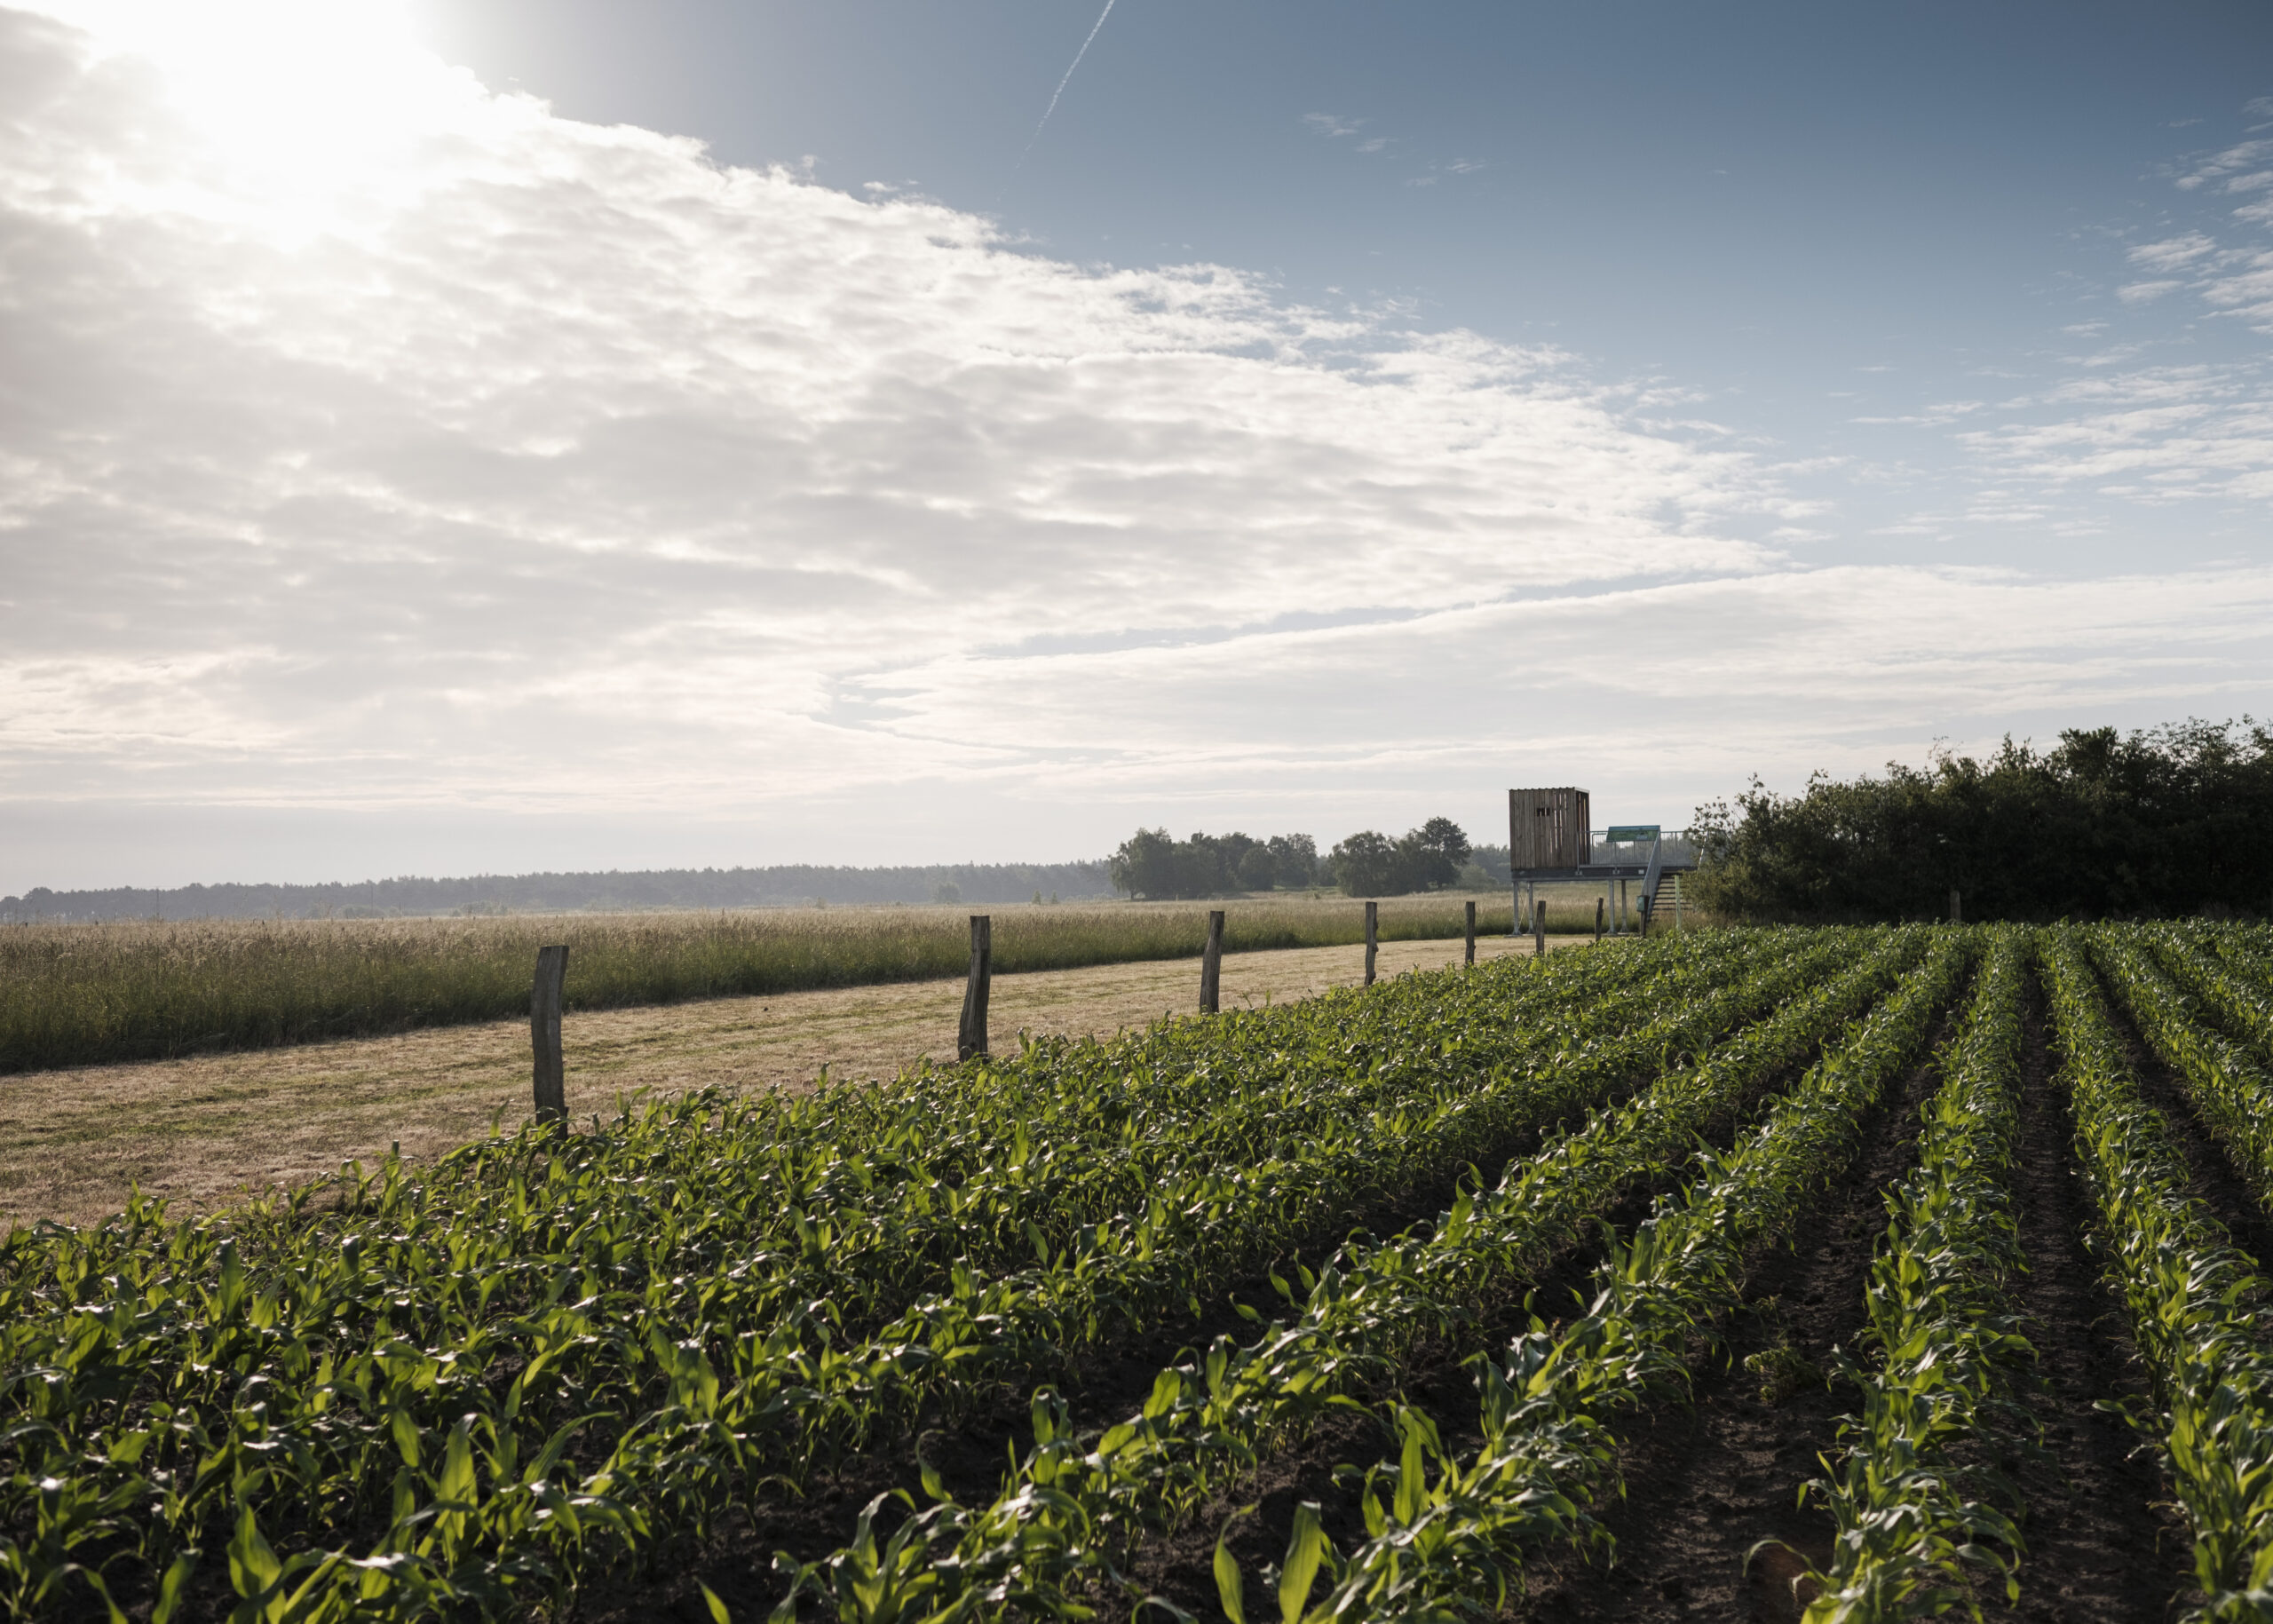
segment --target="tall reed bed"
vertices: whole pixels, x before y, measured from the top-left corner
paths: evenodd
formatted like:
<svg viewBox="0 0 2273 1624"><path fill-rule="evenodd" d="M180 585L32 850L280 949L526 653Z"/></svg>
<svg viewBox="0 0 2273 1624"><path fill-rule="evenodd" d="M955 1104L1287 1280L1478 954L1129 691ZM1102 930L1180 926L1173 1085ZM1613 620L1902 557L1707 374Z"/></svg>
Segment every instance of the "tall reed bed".
<svg viewBox="0 0 2273 1624"><path fill-rule="evenodd" d="M536 947L564 941L571 947L566 990L569 1008L587 1010L959 975L969 959L967 909L881 908L420 920L162 923L0 927L0 1073L168 1056L212 1050L272 1046L503 1018L527 1011ZM1004 973L1197 955L1205 940L1202 904L993 908L994 968ZM1362 939L1362 906L1353 901L1292 899L1227 904L1226 947L1230 952L1355 943ZM1464 897L1392 899L1382 905L1381 936L1388 940L1442 938L1461 933Z"/></svg>

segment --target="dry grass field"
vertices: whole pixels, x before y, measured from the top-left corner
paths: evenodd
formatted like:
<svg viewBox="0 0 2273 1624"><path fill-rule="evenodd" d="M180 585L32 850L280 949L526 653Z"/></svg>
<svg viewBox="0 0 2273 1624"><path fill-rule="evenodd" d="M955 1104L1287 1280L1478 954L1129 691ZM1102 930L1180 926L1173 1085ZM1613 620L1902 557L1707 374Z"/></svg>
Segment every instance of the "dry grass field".
<svg viewBox="0 0 2273 1624"><path fill-rule="evenodd" d="M0 1223L93 1222L119 1208L131 1185L166 1198L185 1213L227 1204L253 1191L330 1173L352 1157L370 1164L397 1144L406 1157L425 1159L525 1118L530 1105L528 1027L525 1018L325 1043L17 1074L0 1086ZM610 1113L624 1094L713 1085L743 1089L809 1086L823 1067L839 1080L890 1075L926 1058L951 1061L962 982L950 978L578 1012L566 1021L567 1089L572 1114ZM990 1023L997 1048L1015 1042L1015 1034L1102 1035L1194 1008L1199 977L1194 958L997 975ZM1228 955L1222 968L1224 1008L1286 1001L1362 980L1363 947L1340 946ZM1378 953L1381 975L1459 962L1459 940L1385 942ZM1529 947L1499 935L1478 939L1480 959ZM1558 949L1592 938L1552 938Z"/></svg>
<svg viewBox="0 0 2273 1624"><path fill-rule="evenodd" d="M0 1072L20 1072L323 1041L509 1018L527 1009L535 954L542 943L569 946L566 1002L575 1011L936 978L962 972L968 953L967 907L931 907L379 920L138 922L109 924L30 924L0 928ZM994 967L1003 974L1191 956L1201 949L1207 903L993 906ZM1226 950L1234 953L1352 943L1361 940L1363 907L1350 899L1281 894L1227 902ZM1381 934L1388 941L1457 937L1465 896L1441 893L1382 901ZM1507 899L1478 898L1483 927L1506 929Z"/></svg>

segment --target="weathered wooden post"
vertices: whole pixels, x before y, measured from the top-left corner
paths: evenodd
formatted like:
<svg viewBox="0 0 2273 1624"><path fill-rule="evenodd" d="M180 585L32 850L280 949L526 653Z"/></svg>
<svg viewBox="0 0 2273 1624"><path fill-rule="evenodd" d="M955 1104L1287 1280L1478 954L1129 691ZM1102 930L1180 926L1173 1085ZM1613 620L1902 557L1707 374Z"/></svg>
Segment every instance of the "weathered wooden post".
<svg viewBox="0 0 2273 1624"><path fill-rule="evenodd" d="M541 947L537 956L531 1006L535 1110L539 1122L566 1122L562 1030L563 989L568 947L562 945Z"/></svg>
<svg viewBox="0 0 2273 1624"><path fill-rule="evenodd" d="M1378 933L1378 901L1369 900L1365 903L1365 985L1369 986L1374 984L1376 977L1376 958Z"/></svg>
<svg viewBox="0 0 2273 1624"><path fill-rule="evenodd" d="M1477 916L1477 904L1471 899L1465 903L1465 925L1466 929L1465 965L1471 968L1476 961Z"/></svg>
<svg viewBox="0 0 2273 1624"><path fill-rule="evenodd" d="M1524 914L1521 880L1511 880L1511 938L1521 935L1524 926Z"/></svg>
<svg viewBox="0 0 2273 1624"><path fill-rule="evenodd" d="M1957 888L1953 887L1950 890L1949 905L1949 920L1952 924L1962 924L1960 892Z"/></svg>
<svg viewBox="0 0 2273 1624"><path fill-rule="evenodd" d="M1532 922L1533 932L1534 957L1544 956L1546 950L1546 930L1544 921L1544 904L1534 897L1532 908Z"/></svg>
<svg viewBox="0 0 2273 1624"><path fill-rule="evenodd" d="M958 1060L962 1061L988 1055L987 1015L991 985L991 915L970 915L970 955L965 998L962 1006L958 1042Z"/></svg>
<svg viewBox="0 0 2273 1624"><path fill-rule="evenodd" d="M1595 927L1596 938L1598 942L1603 939L1604 933L1605 914L1605 903L1604 899L1597 898Z"/></svg>
<svg viewBox="0 0 2273 1624"><path fill-rule="evenodd" d="M1220 970L1225 915L1223 910L1211 910L1208 915L1208 928L1201 970L1200 1010L1202 1013L1214 1014L1219 1011Z"/></svg>

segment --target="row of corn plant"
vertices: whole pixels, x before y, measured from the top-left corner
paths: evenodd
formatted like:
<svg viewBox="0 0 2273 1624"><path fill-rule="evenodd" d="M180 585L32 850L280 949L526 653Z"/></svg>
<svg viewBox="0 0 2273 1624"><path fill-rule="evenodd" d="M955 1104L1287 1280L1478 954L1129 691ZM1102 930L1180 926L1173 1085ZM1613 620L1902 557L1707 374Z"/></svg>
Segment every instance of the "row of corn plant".
<svg viewBox="0 0 2273 1624"><path fill-rule="evenodd" d="M1719 942L1701 949L1500 966L1409 995L1348 995L1213 1022L1175 1021L1112 1043L1038 1043L990 1066L920 1073L879 1089L833 1088L810 1098L685 1097L569 1143L528 1132L478 1145L424 1175L394 1166L346 1183L345 1208L406 1242L403 1334L416 1336L423 1242L462 1229L474 1209L500 1256L560 1258L621 1281L629 1271L668 1278L708 1271L773 1238L787 1295L830 1300L843 1316L885 1318L915 1292L938 1287L954 1268L984 1269L1030 1255L1035 1234L1061 1246L1083 1224L1142 1203L1168 1169L1249 1167L1274 1142L1300 1143L1356 1115L1427 1104L1487 1081L1502 1064L1535 1048L1538 1018L1591 994L1608 998L1676 963L1730 967L1746 962L1742 949ZM70 1303L70 1274L104 1275L151 1252L162 1216L138 1203L123 1223L56 1243L17 1236L0 1256L0 1288ZM258 1273L265 1235L239 1219L199 1227L207 1268L228 1239ZM653 1211L635 1256L625 1255L617 1216L631 1207ZM294 1225L281 1249L301 1251ZM20 1295L0 1306L31 1312Z"/></svg>
<svg viewBox="0 0 2273 1624"><path fill-rule="evenodd" d="M1495 1614L1521 1585L1525 1561L1545 1543L1602 1548L1608 1539L1588 1509L1616 1486L1613 1418L1652 1397L1687 1390L1689 1350L1740 1303L1749 1253L1792 1236L1799 1222L1858 1149L1862 1118L1921 1055L1973 955L1974 940L1964 931L1942 931L1927 962L1774 1105L1764 1122L1725 1155L1707 1154L1704 1176L1668 1199L1594 1273L1588 1310L1567 1328L1534 1322L1502 1359L1478 1360L1483 1443L1464 1457L1445 1450L1430 1417L1400 1407L1401 1454L1368 1471L1361 1506L1370 1537L1345 1559L1315 1538L1302 1557L1329 1579L1324 1601L1309 1607L1306 1590L1287 1610L1288 1620L1441 1620ZM1238 1575L1225 1557L1218 1569L1230 1604Z"/></svg>
<svg viewBox="0 0 2273 1624"><path fill-rule="evenodd" d="M2150 931L2149 939L2162 966L2230 1034L2252 1048L2260 1063L2273 1063L2273 983L2252 972L2245 955L2219 953L2219 937L2198 929L2165 925Z"/></svg>
<svg viewBox="0 0 2273 1624"><path fill-rule="evenodd" d="M2177 1073L2200 1117L2222 1145L2230 1163L2262 1201L2273 1194L2273 1080L2248 1050L2222 1034L2198 1002L2145 947L2139 927L2100 926L2084 932L2088 955L2122 1009L2158 1058ZM2182 965L2188 955L2174 955Z"/></svg>
<svg viewBox="0 0 2273 1624"><path fill-rule="evenodd" d="M1861 1413L1842 1418L1832 1476L1810 1485L1832 1514L1838 1533L1826 1569L1810 1572L1818 1589L1806 1613L1807 1624L1879 1624L1965 1608L1977 1620L1976 1577L1999 1574L2008 1600L2018 1600L2017 1560L2024 1551L2012 1487L1981 1463L1980 1446L1997 1436L2033 1436L2034 1420L2016 1397L2020 1373L2033 1357L2009 1286L2025 1270L2012 1186L2019 1137L2023 1011L2032 947L2025 931L2000 931L1991 939L1963 1026L1943 1059L1943 1082L1924 1106L1918 1168L1887 1193L1890 1222L1866 1281L1867 1339L1881 1354L1874 1367L1842 1359L1841 1371L1861 1390Z"/></svg>
<svg viewBox="0 0 2273 1624"><path fill-rule="evenodd" d="M2208 939L2217 953L2260 987L2273 987L2273 926L2239 926L2229 923L2197 927Z"/></svg>
<svg viewBox="0 0 2273 1624"><path fill-rule="evenodd" d="M2151 1383L2157 1414L2144 1422L2157 1438L2194 1538L2194 1570L2203 1599L2194 1619L2261 1620L2273 1616L2273 1335L2265 1279L2190 1189L2190 1171L2162 1115L2144 1101L2075 931L2046 931L2041 961L2061 1078L2072 1105L2080 1163L2099 1216L2096 1239L2109 1281L2126 1308L2133 1338Z"/></svg>
<svg viewBox="0 0 2273 1624"><path fill-rule="evenodd" d="M621 1139L545 1143L542 1176L529 1176L489 1147L466 1162L510 1175L473 1186L462 1166L446 1222L398 1167L378 1198L256 1250L210 1227L139 1220L144 1248L119 1244L134 1224L95 1237L18 1237L5 1320L0 1398L9 1414L4 1570L19 1572L19 1612L53 1595L91 1555L172 1577L218 1540L287 1557L229 1559L231 1583L248 1601L312 1584L337 1599L342 1584L392 1598L380 1611L503 1603L515 1588L563 1583L590 1536L618 1550L703 1518L782 1436L807 1424L804 1401L820 1391L840 1414L954 1361L957 1351L907 1340L855 1361L830 1342L826 1311L743 1287L770 1264L764 1246L669 1275L689 1250L671 1232L705 1192L638 1176L643 1161L685 1166L673 1137L717 1140L727 1126L701 1109L625 1122ZM1491 1033L1487 977L1453 973L1375 988L1371 1002L1405 1007L1443 1068L1457 1071L1464 1038ZM1654 952L1574 956L1500 980L1550 979L1562 1002L1602 1010L1609 994L1649 981ZM574 1216L578 1229L549 1253L519 1254L541 1207ZM994 1129L1010 1156L1038 1154L1028 1121L1005 1113ZM375 1525L356 1567L319 1536ZM1234 1034L1244 1018L1177 1026ZM450 1509L468 1485L478 1485L479 1509ZM960 1300L966 1353L978 1317ZM1264 1058L1286 1071L1284 1042Z"/></svg>
<svg viewBox="0 0 2273 1624"><path fill-rule="evenodd" d="M1087 1590L1124 1588L1124 1558L1144 1536L1187 1515L1334 1405L1347 1403L1392 1378L1418 1337L1472 1335L1478 1303L1503 1295L1638 1179L1659 1176L1682 1161L1706 1125L1808 1057L1840 1023L1865 1010L1926 947L1923 932L1892 933L1851 972L1817 988L1512 1168L1492 1192L1463 1193L1436 1224L1382 1245L1352 1242L1303 1284L1300 1308L1242 1348L1222 1337L1202 1357L1161 1370L1144 1406L1082 1446L1064 1399L1044 1389L1033 1404L1035 1443L1000 1496L986 1508L964 1508L941 1494L880 1546L869 1509L847 1548L796 1571L776 1619L788 1620L809 1595L842 1619L870 1621L985 1616L1004 1608L1077 1617Z"/></svg>
<svg viewBox="0 0 2273 1624"><path fill-rule="evenodd" d="M1387 1167L1408 1167L1413 1180L1488 1161L1535 1124L1597 1105L1620 1085L1765 1014L1820 975L1839 950L1815 948L1770 963L1736 986L1687 999L1667 995L1640 1026L1620 1007L1597 1004L1567 1011L1574 1042L1544 1044L1529 1066L1424 1114L1406 1114L1373 1143L1310 1147L1303 1159L1271 1159L1241 1173L1163 1182L1144 1208L1084 1229L1072 1244L1047 1252L1031 1267L986 1279L959 1274L950 1290L925 1297L867 1340L849 1342L831 1359L826 1322L802 1321L770 1340L760 1359L738 1360L729 1374L744 1406L785 1394L802 1427L783 1429L756 1452L766 1470L798 1475L820 1449L862 1446L880 1430L928 1413L949 1418L1007 1382L1030 1385L1081 1351L1187 1308L1233 1278L1234 1264L1293 1250L1319 1213L1351 1213L1350 1194L1378 1183ZM1676 987L1660 980L1649 988L1670 995ZM1541 1035L1552 1038L1562 1023L1547 1022Z"/></svg>

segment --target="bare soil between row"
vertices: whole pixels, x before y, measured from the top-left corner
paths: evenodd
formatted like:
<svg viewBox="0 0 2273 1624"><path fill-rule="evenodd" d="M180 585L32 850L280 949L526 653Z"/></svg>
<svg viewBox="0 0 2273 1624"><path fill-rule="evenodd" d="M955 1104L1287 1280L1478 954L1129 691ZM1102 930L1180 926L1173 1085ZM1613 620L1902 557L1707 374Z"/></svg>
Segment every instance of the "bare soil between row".
<svg viewBox="0 0 2273 1624"><path fill-rule="evenodd" d="M1696 1355L1690 1401L1659 1405L1624 1429L1622 1497L1598 1509L1617 1543L1608 1562L1542 1551L1503 1615L1541 1624L1712 1620L1758 1624L1797 1619L1806 1598L1794 1553L1823 1562L1834 1533L1826 1514L1800 1501L1800 1487L1836 1457L1839 1419L1858 1402L1856 1389L1830 1380L1768 1392L1746 1356L1778 1346L1826 1370L1837 1349L1859 1352L1868 1265L1887 1223L1884 1191L1915 1167L1918 1113L1939 1073L1921 1065L1865 1121L1856 1157L1799 1227L1794 1245L1767 1248L1754 1259L1743 1309ZM2041 1434L1992 1446L2023 1507L2019 1602L2010 1612L1992 1575L1979 1596L1990 1614L2024 1620L2137 1620L2175 1617L2193 1599L2190 1541L2150 1441L2101 1401L2143 1398L2138 1367L2090 1246L2091 1206L2074 1159L2072 1121L2053 1072L2040 1007L2031 1006L2026 1047L2017 1208L2029 1271L2014 1287L2039 1360L2028 1401ZM888 1489L907 1489L920 1506L918 1446L963 1504L985 1503L1030 1439L1026 1393L1004 1390L986 1412L881 1445L710 1541L587 1591L576 1616L593 1620L709 1617L695 1580L705 1581L739 1618L763 1616L783 1593L773 1554L810 1561L843 1545L864 1504ZM1221 1617L1211 1563L1219 1532L1255 1587L1261 1569L1281 1556L1297 1505L1319 1501L1329 1535L1345 1550L1364 1538L1350 1482L1396 1446L1375 1421L1344 1412L1273 1458L1218 1503L1139 1550L1130 1577L1198 1618ZM1566 1309L1599 1256L1589 1246L1564 1254L1518 1294L1484 1305L1457 1345L1424 1343L1403 1374L1396 1396L1432 1414L1449 1442L1474 1439L1476 1396L1463 1359L1522 1328L1525 1295L1550 1317ZM1079 1414L1094 1422L1136 1406L1160 1366L1240 1323L1227 1305L1068 1372ZM2174 1080L2134 1041L2133 1059L2150 1096L2171 1120L2196 1174L2197 1190L2252 1255L2263 1259L2272 1228L2201 1128ZM1634 1189L1610 1218L1623 1231L1645 1216L1653 1190ZM1098 1596L1102 1620L1127 1618L1124 1600ZM1241 1297L1268 1311L1271 1295L1254 1281ZM1416 1216L1447 1192L1415 1193ZM1709 1138L1725 1145L1737 1126L1724 1121Z"/></svg>

